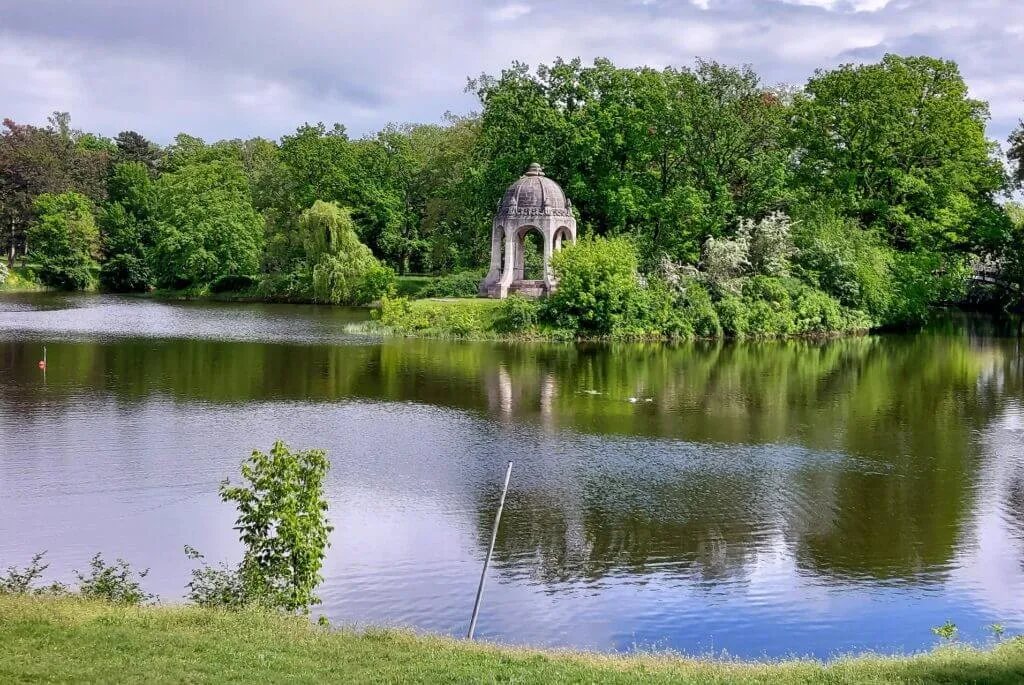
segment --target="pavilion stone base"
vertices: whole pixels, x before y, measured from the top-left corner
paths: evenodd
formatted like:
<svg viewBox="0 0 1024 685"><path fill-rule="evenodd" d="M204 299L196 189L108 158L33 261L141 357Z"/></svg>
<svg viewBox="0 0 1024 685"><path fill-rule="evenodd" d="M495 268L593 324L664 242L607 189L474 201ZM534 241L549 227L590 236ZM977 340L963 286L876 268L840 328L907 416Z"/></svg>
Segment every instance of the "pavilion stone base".
<svg viewBox="0 0 1024 685"><path fill-rule="evenodd" d="M512 282L508 288L507 294L517 293L528 298L540 298L550 293L550 289L544 280L517 280ZM501 286L498 282L489 285L481 284L480 292L480 296L498 299L502 297Z"/></svg>

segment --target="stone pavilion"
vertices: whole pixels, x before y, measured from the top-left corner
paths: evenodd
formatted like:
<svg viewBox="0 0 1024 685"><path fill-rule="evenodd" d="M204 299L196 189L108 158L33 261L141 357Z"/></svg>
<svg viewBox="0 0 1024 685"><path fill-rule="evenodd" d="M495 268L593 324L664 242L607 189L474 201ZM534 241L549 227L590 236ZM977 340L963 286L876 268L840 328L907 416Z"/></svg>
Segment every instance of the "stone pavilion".
<svg viewBox="0 0 1024 685"><path fill-rule="evenodd" d="M557 285L551 268L551 256L567 242L576 243L577 228L570 201L557 183L546 176L541 166L535 163L529 166L525 174L508 188L499 204L492 226L491 259L489 271L480 285L479 295L502 299L515 292L530 297L540 297L553 291ZM539 280L524 280L525 262L525 238L532 231L539 233L543 242L543 278Z"/></svg>

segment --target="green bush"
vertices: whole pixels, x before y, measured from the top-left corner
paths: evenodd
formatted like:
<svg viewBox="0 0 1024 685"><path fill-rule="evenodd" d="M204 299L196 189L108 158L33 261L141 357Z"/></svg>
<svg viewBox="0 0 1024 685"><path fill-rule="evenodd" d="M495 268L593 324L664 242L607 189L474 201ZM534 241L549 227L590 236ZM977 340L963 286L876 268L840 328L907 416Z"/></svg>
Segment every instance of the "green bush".
<svg viewBox="0 0 1024 685"><path fill-rule="evenodd" d="M6 263L0 261L0 286L4 285L8 278L9 274L9 270Z"/></svg>
<svg viewBox="0 0 1024 685"><path fill-rule="evenodd" d="M298 300L307 300L312 299L312 276L305 263L300 263L292 272L270 274L262 278L256 286L256 293L259 297L269 299Z"/></svg>
<svg viewBox="0 0 1024 685"><path fill-rule="evenodd" d="M141 587L141 582L148 574L148 569L136 573L126 561L119 559L113 564L105 564L101 554L96 554L90 561L89 575L76 571L76 575L79 581L79 593L85 597L105 600L119 604L138 605L153 598L152 594L144 592Z"/></svg>
<svg viewBox="0 0 1024 685"><path fill-rule="evenodd" d="M397 333L460 337L471 337L488 336L496 332L497 320L503 303L495 300L473 300L451 301L423 300L410 301L406 298L396 298L384 297L375 315L381 325Z"/></svg>
<svg viewBox="0 0 1024 685"><path fill-rule="evenodd" d="M677 305L677 292L663 277L649 278L645 288L640 289L639 295L634 301L634 308L628 318L635 323L635 327L640 334L661 335L672 338L685 339L693 337L693 323Z"/></svg>
<svg viewBox="0 0 1024 685"><path fill-rule="evenodd" d="M230 567L226 563L214 568L208 564L202 554L190 546L186 546L185 551L187 558L201 562L201 567L191 570L191 579L187 586L187 598L198 606L234 610L254 605L260 605L262 598L253 595L247 586L241 567Z"/></svg>
<svg viewBox="0 0 1024 685"><path fill-rule="evenodd" d="M631 242L622 237L609 239L599 238L580 241L556 253L552 259L552 267L558 282L558 289L546 299L542 312L544 319L556 328L563 328L584 335L608 335L618 330L636 325L629 315L637 310L637 300L641 295L637 273L637 254Z"/></svg>
<svg viewBox="0 0 1024 685"><path fill-rule="evenodd" d="M756 337L774 337L787 335L794 332L794 319L789 292L782 279L765 276L756 276L745 281L742 287L743 301L747 309L747 334Z"/></svg>
<svg viewBox="0 0 1024 685"><path fill-rule="evenodd" d="M802 290L794 301L794 332L801 334L818 334L842 331L847 327L848 319L841 305L836 299L821 291L807 287Z"/></svg>
<svg viewBox="0 0 1024 685"><path fill-rule="evenodd" d="M694 335L704 338L719 337L722 333L722 326L708 290L702 285L698 283L693 283L686 290L681 299L680 305L684 316L691 324L691 328Z"/></svg>
<svg viewBox="0 0 1024 685"><path fill-rule="evenodd" d="M369 303L394 294L397 287L397 278L393 269L379 263L371 266L363 275L357 287L357 301L361 304Z"/></svg>
<svg viewBox="0 0 1024 685"><path fill-rule="evenodd" d="M210 293L219 293L244 291L250 289L257 283L257 279L251 276L243 275L226 275L216 278L209 286Z"/></svg>
<svg viewBox="0 0 1024 685"><path fill-rule="evenodd" d="M450 274L437 279L429 283L419 291L418 296L424 298L466 298L477 297L479 286L485 275L484 271L473 270Z"/></svg>
<svg viewBox="0 0 1024 685"><path fill-rule="evenodd" d="M863 229L852 220L837 218L826 210L812 209L798 225L795 238L800 250L795 273L810 285L818 288L837 299L846 307L863 311L879 322L887 318L894 295L892 279L896 254L883 240L872 231Z"/></svg>
<svg viewBox="0 0 1024 685"><path fill-rule="evenodd" d="M5 574L0 575L0 595L25 595L64 594L68 592L68 587L58 581L46 586L41 586L37 584L44 572L48 569L49 565L42 562L46 552L34 554L28 567L21 568L10 566Z"/></svg>
<svg viewBox="0 0 1024 685"><path fill-rule="evenodd" d="M516 292L500 302L496 309L494 328L498 333L514 333L526 331L535 327L538 322L540 308L537 302L526 298Z"/></svg>
<svg viewBox="0 0 1024 685"><path fill-rule="evenodd" d="M715 306L723 332L726 336L741 338L747 334L749 329L747 308L745 304L740 298L733 295L728 294L719 299Z"/></svg>
<svg viewBox="0 0 1024 685"><path fill-rule="evenodd" d="M116 292L144 292L150 288L151 275L148 265L144 258L128 253L121 253L109 259L102 265L99 276L101 286L104 290Z"/></svg>

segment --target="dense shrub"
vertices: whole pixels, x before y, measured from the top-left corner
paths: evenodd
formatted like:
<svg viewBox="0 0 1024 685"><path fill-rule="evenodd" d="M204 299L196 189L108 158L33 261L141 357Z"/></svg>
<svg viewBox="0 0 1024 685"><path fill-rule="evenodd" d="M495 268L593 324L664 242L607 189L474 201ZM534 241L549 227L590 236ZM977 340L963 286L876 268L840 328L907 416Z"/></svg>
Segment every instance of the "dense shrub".
<svg viewBox="0 0 1024 685"><path fill-rule="evenodd" d="M743 301L735 295L727 294L719 299L715 306L723 333L731 337L742 338L748 333L748 315L747 308Z"/></svg>
<svg viewBox="0 0 1024 685"><path fill-rule="evenodd" d="M99 276L101 288L115 292L144 292L150 288L151 273L148 265L144 258L130 253L120 253L108 259L101 268Z"/></svg>
<svg viewBox="0 0 1024 685"><path fill-rule="evenodd" d="M256 293L260 298L283 300L312 300L312 276L307 266L304 262L297 265L294 271L271 274L262 278L256 286Z"/></svg>
<svg viewBox="0 0 1024 685"><path fill-rule="evenodd" d="M237 292L247 290L253 287L257 283L257 279L251 276L243 275L226 275L216 278L209 286L210 292L214 293Z"/></svg>
<svg viewBox="0 0 1024 685"><path fill-rule="evenodd" d="M679 292L676 287L677 283L670 283L661 274L648 279L644 287L640 289L629 318L636 335L662 335L666 337L687 339L693 336L692 321L686 317L678 306Z"/></svg>
<svg viewBox="0 0 1024 685"><path fill-rule="evenodd" d="M752 274L779 277L789 275L790 261L798 252L792 237L792 223L787 215L776 212L759 221L749 220L741 220L736 240L739 244L744 246L746 251L745 262Z"/></svg>
<svg viewBox="0 0 1024 685"><path fill-rule="evenodd" d="M437 279L429 283L419 291L418 296L425 298L468 298L477 296L480 283L486 274L482 271L474 270L454 273Z"/></svg>
<svg viewBox="0 0 1024 685"><path fill-rule="evenodd" d="M742 299L747 311L747 334L756 337L771 337L787 335L794 332L795 323L789 292L781 279L764 276L756 276L744 282L742 290Z"/></svg>
<svg viewBox="0 0 1024 685"><path fill-rule="evenodd" d="M28 240L31 247L31 259L39 265L38 276L42 284L65 290L80 290L88 288L93 282L92 268L97 264L95 260L99 247L99 232L94 220L90 201L82 195L72 192L58 194L43 193L37 197L34 204L36 219L28 233Z"/></svg>
<svg viewBox="0 0 1024 685"><path fill-rule="evenodd" d="M608 335L625 326L631 326L630 313L636 311L637 299L641 296L637 270L637 254L631 242L624 238L599 238L581 241L556 253L552 259L552 265L558 284L557 290L544 301L543 314L545 321L556 327L574 331L584 335Z"/></svg>
<svg viewBox="0 0 1024 685"><path fill-rule="evenodd" d="M539 316L539 306L537 302L526 298L518 294L513 294L501 301L496 310L494 321L494 329L500 333L519 333L532 329L537 325Z"/></svg>
<svg viewBox="0 0 1024 685"><path fill-rule="evenodd" d="M821 291L805 287L794 300L794 332L802 334L829 333L843 330L847 327L848 320L842 306L836 299Z"/></svg>
<svg viewBox="0 0 1024 685"><path fill-rule="evenodd" d="M861 229L854 221L837 218L825 210L818 209L811 212L797 227L795 238L800 249L796 264L795 273L812 286L819 288L837 299L846 307L861 310L880 323L888 317L894 294L892 279L895 253L873 231Z"/></svg>
<svg viewBox="0 0 1024 685"><path fill-rule="evenodd" d="M457 302L426 300L410 301L406 298L396 298L384 297L375 315L381 325L398 333L459 337L487 336L496 332L496 322L502 302L494 300L469 300Z"/></svg>
<svg viewBox="0 0 1024 685"><path fill-rule="evenodd" d="M0 286L4 285L8 278L9 274L9 270L6 263L0 261Z"/></svg>
<svg viewBox="0 0 1024 685"><path fill-rule="evenodd" d="M127 562L119 558L113 565L105 563L101 554L96 554L91 560L88 574L76 571L79 584L79 592L83 597L101 599L119 604L138 605L153 598L152 594L144 592L141 587L141 582L148 574L148 569L135 572Z"/></svg>
<svg viewBox="0 0 1024 685"><path fill-rule="evenodd" d="M704 338L717 337L722 334L722 328L718 314L715 309L709 292L704 286L698 283L693 283L686 291L681 300L682 313L690 323L690 328L695 336Z"/></svg>

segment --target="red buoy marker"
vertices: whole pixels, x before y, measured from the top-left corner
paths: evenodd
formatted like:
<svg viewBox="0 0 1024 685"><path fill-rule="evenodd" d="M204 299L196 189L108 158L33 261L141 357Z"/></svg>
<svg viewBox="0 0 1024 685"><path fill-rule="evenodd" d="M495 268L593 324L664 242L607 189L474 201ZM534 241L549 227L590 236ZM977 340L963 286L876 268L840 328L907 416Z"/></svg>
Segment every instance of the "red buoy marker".
<svg viewBox="0 0 1024 685"><path fill-rule="evenodd" d="M46 347L44 347L43 354L43 359L38 362L38 366L41 370L45 370L47 365L47 358Z"/></svg>

